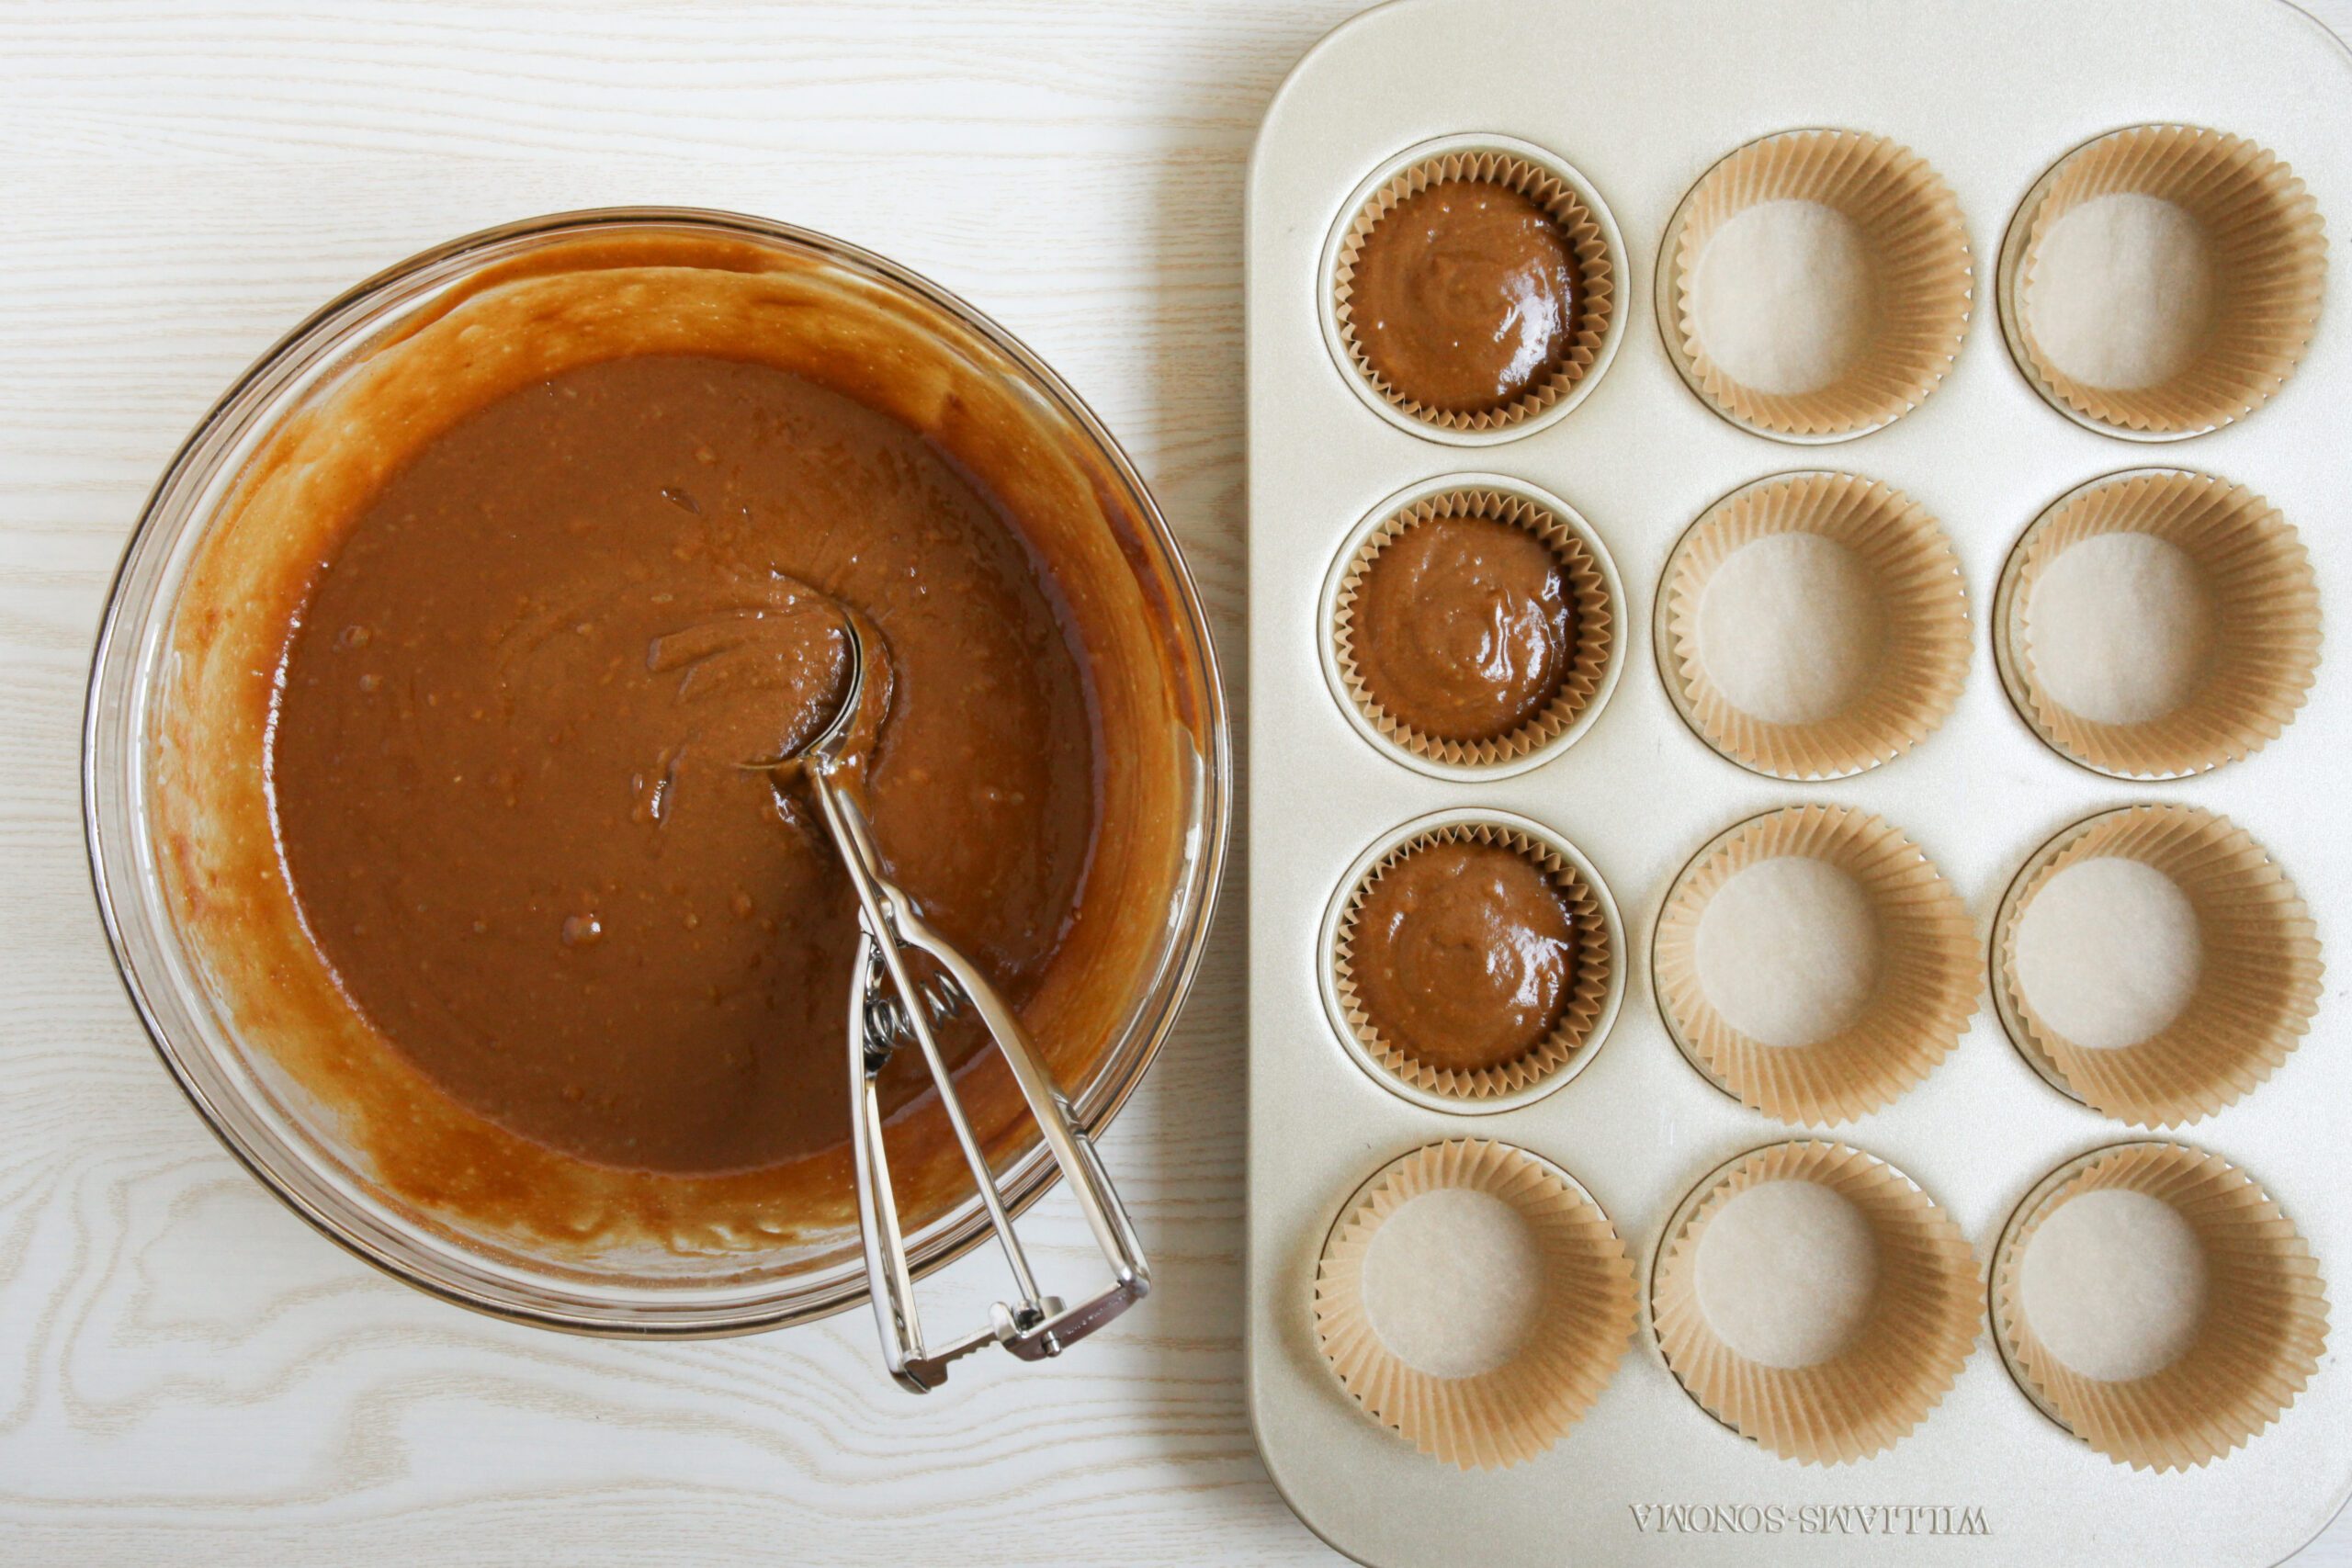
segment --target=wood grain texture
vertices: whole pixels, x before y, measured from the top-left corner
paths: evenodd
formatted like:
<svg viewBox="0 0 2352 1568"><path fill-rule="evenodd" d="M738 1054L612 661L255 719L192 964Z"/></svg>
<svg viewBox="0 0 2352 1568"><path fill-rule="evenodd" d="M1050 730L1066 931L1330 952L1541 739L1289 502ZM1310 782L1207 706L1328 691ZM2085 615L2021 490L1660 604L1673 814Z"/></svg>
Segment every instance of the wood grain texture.
<svg viewBox="0 0 2352 1568"><path fill-rule="evenodd" d="M224 385L313 305L378 267L466 230L537 211L639 200L729 207L803 222L889 254L980 304L1054 364L1123 437L1171 516L1236 662L1242 584L1240 182L1254 127L1284 73L1354 0L549 7L435 3L275 6L0 3L0 1539L5 1564L970 1562L1331 1561L1283 1507L1253 1455L1239 1374L1242 1114L1239 875L1186 1023L1105 1144L1161 1280L1150 1303L1060 1364L967 1361L946 1390L919 1403L887 1385L865 1314L752 1340L658 1347L574 1340L465 1315L370 1273L279 1209L205 1133L154 1060L117 982L91 903L78 825L77 739L88 649L115 558L155 474ZM1091 1257L1074 1213L1050 1201L1035 1222L1050 1266ZM977 1258L929 1289L942 1314L973 1311L996 1281ZM2352 1528L2340 1524L2303 1562L2352 1564ZM2352 34L2352 0L2314 0L2330 25Z"/></svg>

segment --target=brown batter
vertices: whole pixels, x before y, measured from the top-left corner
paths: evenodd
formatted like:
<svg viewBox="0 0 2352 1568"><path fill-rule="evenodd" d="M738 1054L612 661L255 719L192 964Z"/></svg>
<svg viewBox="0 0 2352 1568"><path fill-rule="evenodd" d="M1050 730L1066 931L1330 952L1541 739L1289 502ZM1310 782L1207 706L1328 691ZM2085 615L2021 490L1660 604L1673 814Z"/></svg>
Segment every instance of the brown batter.
<svg viewBox="0 0 2352 1568"><path fill-rule="evenodd" d="M1023 547L978 495L912 432L797 378L762 366L670 355L619 359L565 372L476 412L396 473L328 560L288 652L272 762L286 863L307 924L341 983L373 1025L455 1097L518 1133L594 1161L683 1173L752 1168L838 1145L848 1130L842 1033L855 906L833 849L812 816L785 819L765 774L740 765L804 742L839 706L841 599L866 613L886 640L895 683L867 789L879 848L929 917L1016 1001L1056 945L1075 904L1095 828L1091 728L1080 671Z"/></svg>
<svg viewBox="0 0 2352 1568"><path fill-rule="evenodd" d="M1452 741L1484 741L1509 735L1540 714L1556 697L1572 659L1577 617L1566 573L1551 547L1525 529L1492 518L1435 517L1412 524L1387 543L1364 569L1357 587L1351 639L1358 673L1367 694L1399 722L1425 735Z"/></svg>
<svg viewBox="0 0 2352 1568"><path fill-rule="evenodd" d="M1353 977L1361 1007L1374 1028L1405 1053L1439 1070L1476 1071L1509 1066L1539 1046L1556 1029L1572 994L1576 953L1568 908L1558 888L1542 868L1510 848L1485 843L1440 841L1413 850L1374 882L1355 909L1351 947Z"/></svg>
<svg viewBox="0 0 2352 1568"><path fill-rule="evenodd" d="M1141 497L1076 417L1001 346L922 296L788 243L668 221L602 224L480 267L401 318L268 434L203 536L178 596L150 763L158 874L192 966L285 1113L406 1219L528 1270L556 1260L655 1287L859 1267L845 1106L848 891L803 802L735 763L778 753L832 710L844 607L868 615L896 683L867 785L879 852L935 924L999 981L1064 1088L1131 1084L1135 1053L1165 1027L1164 978L1189 966L1206 880L1201 768L1215 752L1216 702L1182 584L1168 573ZM899 1054L888 1139L896 1196L910 1233L969 1201L971 1180L914 1053ZM1037 1137L1001 1056L957 1032L959 1100L1000 1170Z"/></svg>
<svg viewBox="0 0 2352 1568"><path fill-rule="evenodd" d="M1568 241L1548 212L1518 190L1487 181L1449 179L1408 197L1376 221L1363 238L1354 269L1351 310L1352 331L1373 369L1402 397L1450 413L1484 413L1510 405L1558 367L1570 347L1577 304L1577 267Z"/></svg>

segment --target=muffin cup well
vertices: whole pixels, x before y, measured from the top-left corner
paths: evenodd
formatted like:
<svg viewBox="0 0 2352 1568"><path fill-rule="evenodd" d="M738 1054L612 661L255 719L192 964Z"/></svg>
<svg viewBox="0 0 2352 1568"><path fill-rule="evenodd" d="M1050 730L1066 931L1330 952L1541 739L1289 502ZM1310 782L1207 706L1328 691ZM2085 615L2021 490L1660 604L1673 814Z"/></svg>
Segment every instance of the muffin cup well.
<svg viewBox="0 0 2352 1568"><path fill-rule="evenodd" d="M1977 930L1962 898L1914 841L1884 819L1856 808L1807 806L1770 813L1739 825L1713 840L1684 869L1666 898L1652 945L1653 982L1668 1032L1690 1063L1718 1088L1783 1123L1835 1125L1884 1107L1922 1080L1956 1047L1974 1010L1982 984ZM1849 876L1863 892L1879 927L1879 972L1861 1009L1833 1033L1804 1044L1770 1045L1739 1031L1710 1001L1701 979L1698 935L1711 901L1735 875L1784 855L1819 861Z"/></svg>
<svg viewBox="0 0 2352 1568"><path fill-rule="evenodd" d="M1314 1284L1317 1343L1341 1383L1368 1416L1396 1431L1424 1453L1464 1470L1501 1468L1525 1461L1546 1450L1583 1416L1610 1380L1636 1328L1638 1306L1632 1263L1611 1222L1581 1187L1555 1166L1511 1145L1483 1140L1459 1140L1425 1146L1387 1165L1353 1195L1326 1241ZM1509 1205L1528 1224L1540 1253L1543 1303L1525 1339L1501 1366L1465 1377L1445 1377L1416 1369L1384 1344L1367 1310L1363 1285L1363 1262L1380 1225L1412 1199L1444 1189L1483 1192Z"/></svg>
<svg viewBox="0 0 2352 1568"><path fill-rule="evenodd" d="M1940 525L1918 503L1888 485L1845 473L1799 472L1761 479L1731 493L1701 514L1669 556L1658 593L1656 631L1659 664L1674 704L1694 731L1720 754L1755 772L1792 781L1837 778L1881 765L1919 743L1951 715L1965 682L1970 649L1966 592L1956 556ZM1726 562L1748 545L1783 536L1812 536L1847 551L1865 570L1883 618L1883 643L1867 681L1837 713L1801 722L1778 723L1741 710L1709 671L1701 629L1706 592Z"/></svg>
<svg viewBox="0 0 2352 1568"><path fill-rule="evenodd" d="M2139 1143L2105 1148L2062 1167L2041 1183L2014 1213L1997 1247L1992 1298L1995 1339L2015 1380L2041 1409L2100 1453L2136 1469L2172 1471L2203 1466L2251 1440L2290 1406L2316 1372L2327 1333L2327 1303L2317 1261L2295 1225L2249 1174L2217 1155L2174 1143ZM2102 1190L2140 1193L2166 1204L2188 1226L2207 1268L2204 1310L2186 1348L2167 1364L2146 1375L2115 1380L2088 1377L2062 1364L2030 1325L2022 1297L2023 1259L2043 1223L2072 1199Z"/></svg>
<svg viewBox="0 0 2352 1568"><path fill-rule="evenodd" d="M1822 442L1852 438L1888 424L1925 401L1951 367L1965 337L1973 296L1971 254L1958 200L1941 176L1918 154L1883 137L1844 130L1801 130L1768 136L1740 148L1714 165L1683 198L1661 243L1658 292L1666 346L1685 381L1715 412L1752 432L1795 441ZM1807 201L1836 211L1858 230L1871 277L1871 319L1854 354L1829 383L1802 391L1770 391L1742 384L1711 355L1698 315L1698 276L1708 244L1738 215L1772 201Z"/></svg>
<svg viewBox="0 0 2352 1568"><path fill-rule="evenodd" d="M1618 911L1597 874L1569 844L1532 821L1498 812L1466 809L1433 815L1398 829L1374 845L1351 869L1324 923L1325 1003L1345 1043L1379 1081L1420 1104L1457 1112L1510 1110L1559 1088L1589 1063L1614 1023L1624 987L1623 941ZM1363 1007L1353 977L1353 925L1365 895L1380 877L1417 850L1441 843L1498 845L1524 857L1552 881L1568 908L1575 952L1569 997L1554 1031L1525 1055L1502 1066L1467 1072L1422 1062L1380 1031Z"/></svg>
<svg viewBox="0 0 2352 1568"><path fill-rule="evenodd" d="M1973 1344L1984 1313L1983 1276L1975 1253L1952 1219L1905 1174L1849 1145L1807 1142L1776 1145L1754 1151L1715 1172L1696 1189L1667 1227L1652 1276L1651 1314L1660 1350L1687 1392L1708 1414L1771 1453L1809 1464L1848 1463L1887 1450L1916 1427L1952 1387ZM1708 1225L1740 1194L1777 1180L1813 1182L1846 1199L1867 1224L1877 1247L1877 1280L1867 1314L1848 1342L1825 1360L1778 1368L1735 1352L1707 1319L1698 1294L1698 1249Z"/></svg>
<svg viewBox="0 0 2352 1568"><path fill-rule="evenodd" d="M1370 737L1411 764L1452 777L1514 772L1558 750L1582 733L1608 698L1623 662L1622 596L1612 566L1598 539L1571 509L1519 485L1498 486L1474 479L1419 492L1384 511L1349 544L1330 587L1325 618L1330 632L1326 661L1340 693ZM1575 604L1574 651L1554 700L1526 723L1502 737L1467 742L1431 735L1398 719L1365 688L1354 649L1358 593L1367 570L1383 551L1417 525L1442 518L1483 518L1522 529L1544 543L1558 561Z"/></svg>
<svg viewBox="0 0 2352 1568"><path fill-rule="evenodd" d="M1463 134L1426 141L1389 161L1352 194L1326 249L1323 267L1325 336L1347 379L1370 406L1402 429L1458 445L1480 445L1523 436L1566 414L1590 391L1613 358L1623 319L1623 246L1613 219L1586 179L1559 158L1532 144L1498 135ZM1576 317L1564 362L1516 400L1496 410L1465 413L1432 408L1403 394L1375 372L1354 334L1351 314L1354 272L1364 239L1380 219L1413 195L1449 179L1496 183L1522 194L1553 217L1575 258L1577 270Z"/></svg>
<svg viewBox="0 0 2352 1568"><path fill-rule="evenodd" d="M2143 125L2101 136L2069 154L2041 177L2011 222L2000 262L2003 331L2018 365L2042 397L2079 423L2129 439L2163 440L2199 434L2246 417L2275 395L2299 365L2315 329L2325 283L2325 235L2317 203L2288 165L2267 149L2242 137L2186 125ZM2049 239L2062 218L2093 201L2120 195L2148 197L2177 207L2200 229L2211 249L2214 295L2211 318L2197 346L2167 377L2153 385L2125 388L2094 386L2054 363L2031 321L2031 298Z"/></svg>
<svg viewBox="0 0 2352 1568"><path fill-rule="evenodd" d="M2116 809L2075 823L2030 858L2004 898L1994 934L1995 996L2005 1026L2028 1062L2057 1089L2102 1113L2133 1124L2161 1127L2196 1122L2239 1100L2267 1078L2297 1046L2317 1010L2324 970L2314 921L2292 882L2249 834L2224 817L2196 807L2144 805ZM2029 908L2060 873L2088 861L2111 857L2148 865L2174 884L2193 912L2203 957L2194 987L2174 1018L2136 1043L2098 1049L2059 1033L2027 997L2020 978L2018 932Z"/></svg>
<svg viewBox="0 0 2352 1568"><path fill-rule="evenodd" d="M1996 649L2002 679L2021 716L2045 742L2081 765L2115 777L2159 779L2199 773L2249 756L2280 735L2309 695L2321 657L2321 617L2317 580L2298 533L2260 495L2210 476L2179 470L2143 470L2104 478L2074 491L2045 512L2022 536L2004 570L1996 607ZM2137 536L2165 542L2186 558L2212 606L2215 637L2207 666L2186 700L2162 714L2132 722L2102 722L2070 710L2049 690L2036 666L2033 646L2035 591L2055 560L2078 544L2109 536Z"/></svg>

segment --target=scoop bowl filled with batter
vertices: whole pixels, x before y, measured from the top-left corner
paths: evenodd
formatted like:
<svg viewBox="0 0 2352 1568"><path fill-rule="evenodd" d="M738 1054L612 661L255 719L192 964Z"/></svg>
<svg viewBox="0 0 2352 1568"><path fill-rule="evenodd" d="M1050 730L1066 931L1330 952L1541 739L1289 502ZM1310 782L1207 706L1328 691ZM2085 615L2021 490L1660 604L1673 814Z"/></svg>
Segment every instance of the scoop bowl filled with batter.
<svg viewBox="0 0 2352 1568"><path fill-rule="evenodd" d="M371 1261L460 1303L559 1327L627 1333L732 1333L818 1316L864 1296L851 1167L846 1010L855 931L854 894L803 789L752 761L791 755L839 710L850 615L889 682L860 781L882 863L1017 1012L1087 1130L1116 1111L1167 1033L1199 958L1220 862L1229 780L1225 715L1202 612L1173 541L1132 466L1074 395L1004 333L921 278L826 237L729 214L639 209L551 217L475 236L401 265L327 307L247 373L174 461L133 537L100 636L85 744L85 808L99 899L129 987L167 1065L228 1145L290 1206ZM978 1204L921 1068L894 1061L881 1083L893 1176L918 1271L986 1235ZM942 1018L961 1099L1016 1207L1051 1180L1011 1078L970 1018Z"/></svg>

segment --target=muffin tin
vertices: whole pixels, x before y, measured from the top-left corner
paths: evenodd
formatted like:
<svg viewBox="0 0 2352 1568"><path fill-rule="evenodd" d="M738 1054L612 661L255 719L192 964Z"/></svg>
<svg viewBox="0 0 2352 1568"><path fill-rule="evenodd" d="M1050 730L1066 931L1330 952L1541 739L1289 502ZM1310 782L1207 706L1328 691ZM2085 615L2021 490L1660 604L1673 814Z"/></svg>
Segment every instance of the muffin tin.
<svg viewBox="0 0 2352 1568"><path fill-rule="evenodd" d="M2334 426L2352 378L2343 268L2290 376L2237 415L2162 448L2161 472L2213 476L2288 594L2270 701L2247 731L2186 747L2109 750L2035 709L2030 675L1994 649L2018 610L2011 555L2036 523L2094 480L2150 469L2146 431L2095 428L2010 351L2003 241L2074 152L2131 126L2211 128L2285 160L2323 220L2352 231L2352 57L2281 0L1921 0L1872 14L1826 0L1522 6L1511 0L1404 0L1347 24L1308 55L1268 111L1248 191L1251 726L1249 1398L1261 1452L1286 1500L1331 1545L1369 1563L1885 1562L2271 1564L2314 1536L2352 1490L2352 1385L2333 1353L2352 1322L2320 1323L2352 1275L2352 1150L2338 1123L2352 1076L2322 959L2346 963L2352 827L2334 784L2352 745L2352 671L2322 657L2305 692L2309 615L2352 605L2352 553L2336 536L2352 455ZM1661 296L1662 248L1709 171L1770 137L1823 129L1883 139L1923 162L1956 201L1969 250L1968 325L1956 355L1890 419L1832 442L1743 427L1704 399ZM1658 624L1670 558L1710 509L1760 481L1826 473L1889 487L1940 530L1965 612L1965 681L1874 745L1759 771L1702 738ZM2004 913L2094 818L2147 804L2227 819L2284 885L2255 901L2273 929L2284 1010L2241 1074L2156 1101L2071 1086L1995 971ZM1512 150L1564 175L1613 245L1611 335L1568 399L1502 429L1435 430L1376 395L1336 344L1330 264L1363 200L1430 148ZM1658 945L1678 886L1754 821L1794 809L1783 836L1860 823L1853 853L1917 854L1917 919L1939 953L1966 936L1972 1010L1954 1045L1930 1006L1914 1054L1860 1097L1736 1090L1740 1066L1660 998ZM1498 762L1412 756L1351 703L1334 652L1336 585L1369 532L1403 502L1454 487L1532 494L1590 536L1620 616L1609 675L1566 734ZM1560 847L1606 909L1623 999L1556 1074L1480 1100L1416 1089L1352 1036L1331 975L1332 932L1363 871L1414 834L1484 825ZM1574 1421L1547 1447L1500 1416L1482 1448L1476 1410L1524 1407L1507 1366L1477 1373L1503 1401L1453 1412L1430 1443L1427 1382L1400 1378L1356 1326L1341 1375L1329 1259L1361 1256L1385 1174L1485 1168L1489 1142L1517 1147L1560 1179L1544 1192L1621 1239L1641 1309L1631 1346L1597 1390L1577 1380L1544 1408ZM1674 1252L1735 1198L1715 1187L1753 1166L1925 1201L1944 1287L1966 1274L1972 1341L1954 1378L1930 1355L1917 1393L1815 1427L1758 1416L1754 1376L1727 1381ZM2248 1441L2222 1429L2121 1444L2099 1390L2064 1382L2002 1288L2057 1196L2141 1170L2188 1172L2163 1190L2226 1205L2276 1258L2260 1277L2285 1346L2242 1421L2290 1403ZM2091 1100L2146 1107L2143 1122L2100 1113Z"/></svg>

